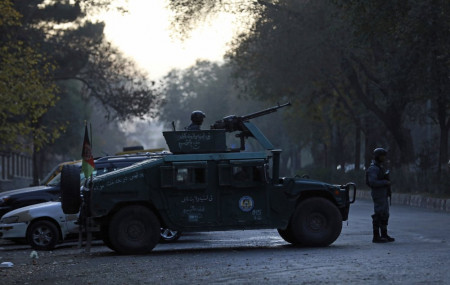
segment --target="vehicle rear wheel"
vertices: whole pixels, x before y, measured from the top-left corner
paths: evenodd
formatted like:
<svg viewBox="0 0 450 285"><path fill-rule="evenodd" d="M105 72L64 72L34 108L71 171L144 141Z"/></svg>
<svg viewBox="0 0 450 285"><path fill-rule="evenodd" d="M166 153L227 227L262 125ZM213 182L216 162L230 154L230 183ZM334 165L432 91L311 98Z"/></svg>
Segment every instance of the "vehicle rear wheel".
<svg viewBox="0 0 450 285"><path fill-rule="evenodd" d="M297 207L291 221L291 227L293 236L297 243L307 246L327 246L333 243L337 239L341 232L342 228L342 216L337 207L330 201L324 198L317 197L304 200Z"/></svg>
<svg viewBox="0 0 450 285"><path fill-rule="evenodd" d="M129 206L120 210L114 214L110 221L109 228L109 235L110 247L121 254L144 254L150 252L160 240L160 224L155 214L147 208L143 206Z"/></svg>
<svg viewBox="0 0 450 285"><path fill-rule="evenodd" d="M161 228L161 242L168 243L177 241L180 237L182 232L178 231L165 228Z"/></svg>
<svg viewBox="0 0 450 285"><path fill-rule="evenodd" d="M100 233L100 237L106 246L115 251L116 250L112 247L111 242L109 238L109 230L107 226L103 225L101 227Z"/></svg>
<svg viewBox="0 0 450 285"><path fill-rule="evenodd" d="M64 165L61 172L61 204L64 214L75 214L79 212L81 203L80 190L80 170L78 166L74 165Z"/></svg>
<svg viewBox="0 0 450 285"><path fill-rule="evenodd" d="M41 220L35 222L30 225L27 231L27 240L33 249L40 250L50 250L54 249L59 240L59 230L57 225L50 221L45 220Z"/></svg>

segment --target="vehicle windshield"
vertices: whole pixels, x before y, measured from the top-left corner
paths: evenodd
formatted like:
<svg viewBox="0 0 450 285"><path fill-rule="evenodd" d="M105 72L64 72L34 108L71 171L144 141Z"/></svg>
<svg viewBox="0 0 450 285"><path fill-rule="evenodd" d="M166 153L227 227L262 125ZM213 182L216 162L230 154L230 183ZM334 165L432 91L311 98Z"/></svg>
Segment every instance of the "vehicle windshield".
<svg viewBox="0 0 450 285"><path fill-rule="evenodd" d="M56 175L54 174L60 171L61 165L59 164L50 171L42 180L40 184L43 185L49 185L50 182L54 179Z"/></svg>
<svg viewBox="0 0 450 285"><path fill-rule="evenodd" d="M48 186L56 186L60 185L61 177L61 173L58 173L57 175L53 177L50 181L45 184Z"/></svg>

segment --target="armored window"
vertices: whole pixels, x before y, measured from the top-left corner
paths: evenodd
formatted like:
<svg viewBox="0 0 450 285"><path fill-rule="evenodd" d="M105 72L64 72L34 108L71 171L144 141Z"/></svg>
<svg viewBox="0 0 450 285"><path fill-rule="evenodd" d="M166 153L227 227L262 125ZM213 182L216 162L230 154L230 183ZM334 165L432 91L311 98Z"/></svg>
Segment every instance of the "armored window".
<svg viewBox="0 0 450 285"><path fill-rule="evenodd" d="M234 166L233 169L233 180L239 182L248 182L253 181L253 166Z"/></svg>
<svg viewBox="0 0 450 285"><path fill-rule="evenodd" d="M195 183L199 183L201 184L206 183L206 168L193 168L194 180Z"/></svg>
<svg viewBox="0 0 450 285"><path fill-rule="evenodd" d="M176 183L179 184L186 184L192 181L192 173L190 173L188 168L178 168L176 171Z"/></svg>
<svg viewBox="0 0 450 285"><path fill-rule="evenodd" d="M180 168L176 168L176 183L177 185L198 184L202 184L206 183L206 168L202 167L178 167Z"/></svg>
<svg viewBox="0 0 450 285"><path fill-rule="evenodd" d="M206 187L207 179L207 167L206 169L207 163L205 162L199 162L191 163L193 162L185 163L173 163L174 167L174 172L175 184L177 188L192 187L196 188L201 187Z"/></svg>
<svg viewBox="0 0 450 285"><path fill-rule="evenodd" d="M231 169L232 185L236 187L250 187L259 185L266 182L267 180L265 173L265 162L262 160L252 160L250 161L240 161L232 162Z"/></svg>

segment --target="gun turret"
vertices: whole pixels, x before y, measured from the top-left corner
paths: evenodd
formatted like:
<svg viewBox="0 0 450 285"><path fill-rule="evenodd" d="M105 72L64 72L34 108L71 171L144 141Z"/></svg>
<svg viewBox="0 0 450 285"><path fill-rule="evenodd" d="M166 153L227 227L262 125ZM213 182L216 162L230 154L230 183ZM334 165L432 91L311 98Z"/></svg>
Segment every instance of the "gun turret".
<svg viewBox="0 0 450 285"><path fill-rule="evenodd" d="M243 123L251 119L266 115L275 112L279 109L291 105L291 103L289 102L284 104L275 106L261 111L242 116L238 116L232 115L225 117L221 120L216 121L211 127L211 129L224 129L228 132L241 131L247 131L247 129Z"/></svg>
<svg viewBox="0 0 450 285"><path fill-rule="evenodd" d="M265 141L263 144L267 148L273 147L271 145L258 129L252 125L249 121L251 119L266 115L275 112L279 109L291 105L291 103L289 102L284 104L275 106L267 109L246 115L242 116L238 116L232 115L226 117L221 120L216 121L211 127L212 130L217 129L225 130L227 132L241 131L235 136L240 138L241 144L240 150L245 150L245 139L251 136L255 136L255 132L259 138Z"/></svg>

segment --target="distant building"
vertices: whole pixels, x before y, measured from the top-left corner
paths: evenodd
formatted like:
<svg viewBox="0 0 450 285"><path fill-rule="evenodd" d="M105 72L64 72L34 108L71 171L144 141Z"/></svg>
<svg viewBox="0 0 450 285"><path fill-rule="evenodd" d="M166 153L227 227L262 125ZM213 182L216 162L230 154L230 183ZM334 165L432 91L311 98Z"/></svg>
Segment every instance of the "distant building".
<svg viewBox="0 0 450 285"><path fill-rule="evenodd" d="M32 157L28 154L21 153L15 152L0 152L0 192L8 190L21 188L30 186L32 182L32 177L33 173L32 168Z"/></svg>

